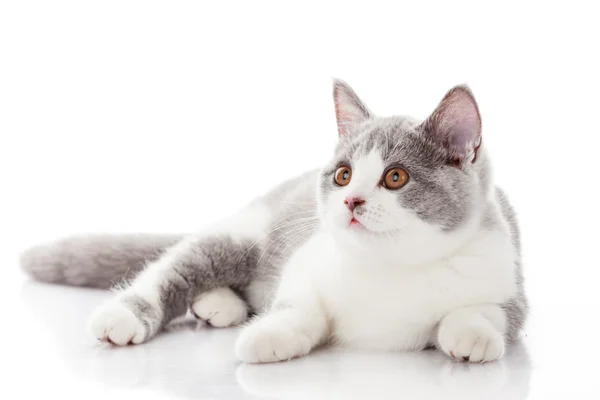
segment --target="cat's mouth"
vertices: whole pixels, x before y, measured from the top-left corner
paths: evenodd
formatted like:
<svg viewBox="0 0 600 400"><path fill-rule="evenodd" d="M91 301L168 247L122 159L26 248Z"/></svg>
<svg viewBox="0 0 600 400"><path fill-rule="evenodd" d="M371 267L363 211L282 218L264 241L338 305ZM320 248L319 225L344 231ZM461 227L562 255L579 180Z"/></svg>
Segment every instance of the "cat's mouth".
<svg viewBox="0 0 600 400"><path fill-rule="evenodd" d="M352 216L349 223L349 228L352 228L365 229L364 225L353 216Z"/></svg>

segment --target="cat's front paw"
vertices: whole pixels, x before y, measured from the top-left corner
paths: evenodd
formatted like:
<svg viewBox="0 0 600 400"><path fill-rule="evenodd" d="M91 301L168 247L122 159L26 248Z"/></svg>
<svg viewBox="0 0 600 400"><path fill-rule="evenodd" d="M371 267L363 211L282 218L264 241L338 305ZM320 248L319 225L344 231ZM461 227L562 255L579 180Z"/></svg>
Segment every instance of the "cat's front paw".
<svg viewBox="0 0 600 400"><path fill-rule="evenodd" d="M311 344L309 339L306 335L275 319L268 316L263 319L256 322L243 330L236 344L236 354L239 359L246 363L262 363L282 361L308 354L311 349Z"/></svg>
<svg viewBox="0 0 600 400"><path fill-rule="evenodd" d="M92 315L88 321L88 331L97 339L121 346L129 344L138 344L143 342L148 335L147 328L127 304L116 301L112 301L99 307Z"/></svg>
<svg viewBox="0 0 600 400"><path fill-rule="evenodd" d="M503 335L488 321L481 318L470 320L466 318L454 318L447 321L443 321L438 332L438 339L439 347L447 354L455 359L460 361L477 362L487 362L499 359L504 355L505 349L505 341Z"/></svg>

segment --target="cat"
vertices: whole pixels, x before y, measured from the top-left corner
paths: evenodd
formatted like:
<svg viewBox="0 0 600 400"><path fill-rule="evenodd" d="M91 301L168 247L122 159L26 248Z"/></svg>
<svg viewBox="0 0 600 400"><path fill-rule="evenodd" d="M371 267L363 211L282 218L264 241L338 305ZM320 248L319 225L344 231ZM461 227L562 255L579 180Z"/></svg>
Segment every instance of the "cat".
<svg viewBox="0 0 600 400"><path fill-rule="evenodd" d="M152 338L168 323L190 310L196 317L217 328L245 324L236 344L237 358L246 363L274 362L304 356L320 345L331 344L360 349L408 351L436 348L459 361L486 362L502 358L507 345L516 340L525 323L528 307L522 276L519 231L515 214L504 193L493 184L491 162L481 139L482 124L478 105L470 89L463 84L450 89L430 116L422 121L403 116L379 117L371 112L346 82L334 79L333 94L339 139L332 159L321 168L293 178L248 204L241 212L195 235L101 235L77 236L34 247L21 254L22 269L38 280L65 284L109 288L121 282L115 296L92 313L88 326L93 337L116 345L139 344Z"/></svg>

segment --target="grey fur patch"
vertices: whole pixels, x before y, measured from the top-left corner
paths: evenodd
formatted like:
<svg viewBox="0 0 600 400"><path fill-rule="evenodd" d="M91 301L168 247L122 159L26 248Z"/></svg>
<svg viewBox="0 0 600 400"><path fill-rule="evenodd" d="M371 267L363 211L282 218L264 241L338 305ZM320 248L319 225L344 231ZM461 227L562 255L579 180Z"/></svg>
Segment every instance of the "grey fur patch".
<svg viewBox="0 0 600 400"><path fill-rule="evenodd" d="M520 232L517 219L516 213L511 205L508 200L506 195L500 188L496 188L496 198L501 207L503 218L508 222L511 234L512 242L516 249L520 258L521 255L521 243Z"/></svg>
<svg viewBox="0 0 600 400"><path fill-rule="evenodd" d="M133 295L134 296L127 297L122 300L134 314L139 321L144 325L146 334L143 340L144 342L161 328L162 324L159 314L147 301L140 297Z"/></svg>
<svg viewBox="0 0 600 400"><path fill-rule="evenodd" d="M515 274L515 280L517 291L516 296L502 305L506 315L507 323L507 329L506 336L508 341L512 342L518 339L518 335L525 324L529 309L529 306L525 291L524 279L521 262L521 250L520 233L515 212L503 191L497 188L496 193L496 197L501 207L504 219L508 222L511 233L511 238L517 252L519 259L516 263Z"/></svg>
<svg viewBox="0 0 600 400"><path fill-rule="evenodd" d="M512 343L519 339L519 334L524 327L526 322L528 310L528 306L527 299L521 291L518 296L501 305L506 315L507 327L505 334L506 339L508 343ZM522 287L522 280L519 285ZM520 262L519 267L520 269Z"/></svg>
<svg viewBox="0 0 600 400"><path fill-rule="evenodd" d="M199 237L192 242L186 251L175 254L176 259L172 261L169 270L164 273L159 284L159 296L163 318L162 325L185 313L198 294L219 287L229 287L234 290L239 291L248 285L254 277L257 270L258 259L260 254L257 247L250 249L252 241L235 241L228 235L218 235L220 236Z"/></svg>

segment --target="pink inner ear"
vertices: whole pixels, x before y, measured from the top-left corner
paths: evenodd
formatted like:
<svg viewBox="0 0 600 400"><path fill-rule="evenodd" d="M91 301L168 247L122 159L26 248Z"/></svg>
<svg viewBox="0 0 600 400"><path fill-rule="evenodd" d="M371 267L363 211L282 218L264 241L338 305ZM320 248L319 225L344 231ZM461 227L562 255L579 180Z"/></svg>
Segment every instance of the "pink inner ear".
<svg viewBox="0 0 600 400"><path fill-rule="evenodd" d="M340 81L336 81L334 84L334 97L336 116L338 128L338 132L340 136L345 136L349 134L352 128L369 117L369 112L355 93L348 85Z"/></svg>
<svg viewBox="0 0 600 400"><path fill-rule="evenodd" d="M473 151L480 141L481 131L481 121L477 105L473 97L467 88L459 86L451 90L445 97L429 119L429 132L437 142L442 144L451 152L460 158L463 158Z"/></svg>
<svg viewBox="0 0 600 400"><path fill-rule="evenodd" d="M342 108L336 103L336 115L338 127L338 131L340 136L347 135L354 124L358 123L358 118L352 113L347 111Z"/></svg>

